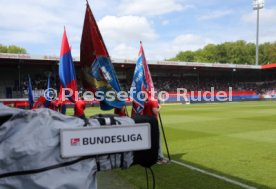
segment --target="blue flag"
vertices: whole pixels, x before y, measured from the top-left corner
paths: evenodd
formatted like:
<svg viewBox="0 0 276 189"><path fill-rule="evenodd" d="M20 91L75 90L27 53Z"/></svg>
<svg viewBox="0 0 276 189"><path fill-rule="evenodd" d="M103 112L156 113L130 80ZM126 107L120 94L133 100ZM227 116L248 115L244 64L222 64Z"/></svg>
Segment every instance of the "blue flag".
<svg viewBox="0 0 276 189"><path fill-rule="evenodd" d="M61 49L60 53L59 70L59 76L61 84L63 88L68 88L72 90L73 92L72 96L70 97L69 98L70 101L74 103L76 98L75 96L75 92L78 91L76 78L75 69L72 56L71 53L71 48L70 50L68 39L66 34L66 30L64 28L64 33L63 33Z"/></svg>
<svg viewBox="0 0 276 189"><path fill-rule="evenodd" d="M103 94L104 99L101 99L100 106L102 110L109 110L115 108L121 108L126 105L124 100L123 102L117 98L117 93L121 91L121 89L117 78L112 64L110 59L106 57L100 56L95 59L95 61L92 65L91 72L91 76L95 79L96 89L96 93L101 94ZM115 98L112 99L110 98L106 98L106 94L107 92L111 92L115 95L111 95ZM96 99L98 95L96 95Z"/></svg>
<svg viewBox="0 0 276 189"><path fill-rule="evenodd" d="M130 91L130 96L133 101L132 116L136 115L136 114L140 115L141 114L144 107L144 94L142 93L141 92L146 90L148 87L144 70L144 56L142 48L142 46L141 44L138 58L138 60L137 60L135 69L132 83Z"/></svg>
<svg viewBox="0 0 276 189"><path fill-rule="evenodd" d="M32 109L33 107L34 101L32 89L31 79L29 75L28 78L28 94L29 108Z"/></svg>

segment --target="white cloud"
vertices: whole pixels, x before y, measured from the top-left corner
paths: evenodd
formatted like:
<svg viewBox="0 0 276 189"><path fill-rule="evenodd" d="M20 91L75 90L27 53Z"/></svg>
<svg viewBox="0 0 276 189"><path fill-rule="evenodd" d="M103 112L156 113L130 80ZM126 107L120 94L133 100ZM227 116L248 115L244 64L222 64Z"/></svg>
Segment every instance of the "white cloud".
<svg viewBox="0 0 276 189"><path fill-rule="evenodd" d="M0 28L2 29L17 30L26 31L24 30L40 31L47 28L48 29L43 32L48 32L52 30L53 30L53 25L55 27L57 23L63 24L62 23L62 21L58 16L46 11L41 7L34 6L30 6L23 4L19 6L14 5L10 4L8 4L4 6L0 6L0 10L1 24ZM16 9L16 11L11 11L12 9Z"/></svg>
<svg viewBox="0 0 276 189"><path fill-rule="evenodd" d="M181 51L192 50L197 50L204 47L206 44L210 43L214 43L212 40L204 36L197 35L191 34L184 34L177 36L173 39L170 41L163 41L157 44L152 44L152 46L149 50L149 54L148 52L149 59L154 60L159 60L171 58L177 56L175 55Z"/></svg>
<svg viewBox="0 0 276 189"><path fill-rule="evenodd" d="M113 16L104 16L98 23L99 27L109 51L110 55L115 58L119 58L136 59L139 48L139 42L142 41L149 44L157 42L158 36L150 22L144 17L134 16L123 16L119 17Z"/></svg>
<svg viewBox="0 0 276 189"><path fill-rule="evenodd" d="M79 47L73 48L75 47L72 47L71 52L72 56L75 57L80 57L80 51Z"/></svg>
<svg viewBox="0 0 276 189"><path fill-rule="evenodd" d="M134 60L138 57L137 53L138 55L138 50L139 46L137 42L137 48L130 46L124 43L123 43L116 45L111 51L111 57L117 58L121 58L134 59Z"/></svg>
<svg viewBox="0 0 276 189"><path fill-rule="evenodd" d="M6 45L13 44L20 45L23 47L31 47L31 51L27 48L28 53L51 54L59 54L59 50L63 31L63 27L66 25L69 42L73 44L74 48L79 48L79 44L83 21L85 7L85 3L81 4L79 3L72 6L73 0L67 0L65 4L65 1L31 0L20 1L16 0L4 0L0 2L0 16L1 20L0 29L0 42Z"/></svg>
<svg viewBox="0 0 276 189"><path fill-rule="evenodd" d="M165 26L169 24L169 20L162 20L161 23L164 27Z"/></svg>
<svg viewBox="0 0 276 189"><path fill-rule="evenodd" d="M35 32L30 32L32 31L27 32L23 31L9 31L11 32L7 33L0 32L0 37L0 41L5 42L6 45L14 44L15 45L25 43L33 44L38 43L45 43L49 40L46 39L50 39L50 36L49 36ZM2 39L1 35L2 36L6 37Z"/></svg>
<svg viewBox="0 0 276 189"><path fill-rule="evenodd" d="M208 43L220 43L226 41L231 41L240 39L255 42L256 12L247 7L236 8L241 4L238 1L224 2L216 0L211 0L202 4L202 0L131 0L89 0L91 8L97 20L105 42L108 48L110 55L115 58L129 58L136 59L139 48L139 41L142 40L144 45L145 51L148 59L153 60L174 57L179 51L190 50L196 50L203 47ZM67 0L50 1L48 0L0 0L0 43L7 45L14 44L27 48L27 51L32 54L55 54L59 55L63 30L63 26L66 26L68 37L74 56L79 56L80 41L85 11L85 1ZM260 11L260 42L276 40L276 5L274 1L274 4ZM201 22L207 20L221 18L217 23ZM209 14L201 15L211 9L217 10ZM240 14L244 14L240 19L236 19ZM186 2L190 2L195 5L187 5ZM237 12L235 16L226 16ZM193 11L182 11L193 8ZM227 11L224 7L228 7ZM200 13L201 17L197 17Z"/></svg>
<svg viewBox="0 0 276 189"><path fill-rule="evenodd" d="M265 8L260 10L260 15L259 42L261 43L268 42L272 42L276 41L276 27L275 29L276 23L276 8L274 7L273 7L269 9ZM256 15L256 11L250 11L252 12L242 15L241 19L247 28L244 32L243 39L253 42L255 42L256 34L256 20L257 16Z"/></svg>
<svg viewBox="0 0 276 189"><path fill-rule="evenodd" d="M213 41L209 39L198 35L190 34L182 34L184 35L180 35L176 37L175 37L171 44L173 49L178 49L179 51L188 50L196 50L203 47L205 45Z"/></svg>
<svg viewBox="0 0 276 189"><path fill-rule="evenodd" d="M105 16L105 17L101 19L98 23L100 29L105 40L105 41L109 41L113 43L125 43L138 42L141 40L147 40L151 41L157 38L158 37L153 28L146 18L145 17L131 16L124 16L120 17L112 16Z"/></svg>
<svg viewBox="0 0 276 189"><path fill-rule="evenodd" d="M172 12L179 11L180 11L186 8L183 4L179 3L175 0L131 0L133 1L126 0L122 0L119 10L120 14L125 15L160 15Z"/></svg>
<svg viewBox="0 0 276 189"><path fill-rule="evenodd" d="M150 42L144 42L143 45L147 60L161 60L170 58L175 57L175 55L181 51L190 50L196 50L200 48L203 48L206 44L211 43L213 43L213 41L206 37L192 34L184 34L176 37L169 41L163 40L164 41L158 40ZM139 44L138 43L129 45L123 43L118 46L114 48L112 48L111 53L112 57L117 58L136 59L139 48Z"/></svg>
<svg viewBox="0 0 276 189"><path fill-rule="evenodd" d="M265 8L260 10L260 20L261 24L268 25L276 25L276 8L267 9ZM242 20L247 23L256 23L256 11L252 11L252 12L245 14L242 16Z"/></svg>
<svg viewBox="0 0 276 189"><path fill-rule="evenodd" d="M228 15L233 13L233 11L231 10L221 10L219 11L210 12L206 15L203 15L198 18L198 20L204 21L205 20L217 19Z"/></svg>

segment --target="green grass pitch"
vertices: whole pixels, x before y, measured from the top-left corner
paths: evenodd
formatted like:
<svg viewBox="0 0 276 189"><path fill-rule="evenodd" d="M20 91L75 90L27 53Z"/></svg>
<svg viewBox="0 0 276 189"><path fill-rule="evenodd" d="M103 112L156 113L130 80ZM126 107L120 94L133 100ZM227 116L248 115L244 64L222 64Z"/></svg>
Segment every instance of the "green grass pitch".
<svg viewBox="0 0 276 189"><path fill-rule="evenodd" d="M203 104L179 105L162 105L161 114L170 152L172 159L178 161L186 163L207 171L221 175L257 188L276 188L276 102L272 101L264 101L260 102L243 102ZM156 188L161 189L189 189L200 188L204 189L242 188L213 177L194 171L173 163L167 165L155 165L153 169L156 179ZM146 188L146 181L144 169L139 166L134 166L129 169L112 171L118 176L136 188ZM86 115L92 115L98 113L103 113L97 108L87 108ZM165 147L163 143L163 151L166 156ZM69 110L68 114L72 114L72 109Z"/></svg>

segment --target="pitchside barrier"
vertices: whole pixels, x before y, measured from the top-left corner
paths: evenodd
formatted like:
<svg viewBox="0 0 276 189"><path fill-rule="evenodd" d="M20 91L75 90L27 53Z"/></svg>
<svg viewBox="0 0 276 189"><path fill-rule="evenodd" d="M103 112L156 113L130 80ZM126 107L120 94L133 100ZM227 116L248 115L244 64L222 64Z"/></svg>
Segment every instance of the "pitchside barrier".
<svg viewBox="0 0 276 189"><path fill-rule="evenodd" d="M27 98L7 98L5 99L0 99L0 103L4 103L3 104L8 106L13 107L24 109L29 109L29 103ZM99 106L100 105L99 101L95 100L91 101L85 101L87 107ZM69 108L73 108L74 106L74 105L71 101L67 100L65 100L64 103ZM129 100L126 101L127 105L131 104L131 101Z"/></svg>
<svg viewBox="0 0 276 189"><path fill-rule="evenodd" d="M162 96L159 100L161 104L168 103L179 103L186 104L195 103L216 102L247 101L270 100L276 100L276 91L271 91L264 94L259 94L255 91L240 91L235 90L231 91L213 91L213 95L211 91L201 91L189 92L185 94L181 93L177 95L177 92L168 92L168 96L167 99L162 99L166 96ZM10 106L19 108L28 109L29 107L28 98L17 98L13 99L9 98L10 99L0 99L0 103ZM92 101L85 101L87 107L99 106L99 101L94 100ZM65 103L69 108L74 106L74 104L68 100L66 100ZM129 98L126 103L130 106L132 102Z"/></svg>
<svg viewBox="0 0 276 189"><path fill-rule="evenodd" d="M267 94L263 95L258 94L254 91L238 91L234 90L236 91L213 91L213 94L209 91L201 91L189 92L185 94L177 94L177 92L169 92L168 98L165 100L161 100L161 103L181 103L185 104L194 103L215 102L244 101L248 101L269 100L275 100L276 98L276 93Z"/></svg>

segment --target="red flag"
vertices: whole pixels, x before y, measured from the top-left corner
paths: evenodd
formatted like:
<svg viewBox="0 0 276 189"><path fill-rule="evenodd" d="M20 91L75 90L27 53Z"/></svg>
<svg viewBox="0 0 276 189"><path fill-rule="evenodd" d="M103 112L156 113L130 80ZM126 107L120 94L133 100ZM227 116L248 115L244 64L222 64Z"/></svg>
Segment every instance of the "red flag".
<svg viewBox="0 0 276 189"><path fill-rule="evenodd" d="M82 70L82 74L81 76L83 85L85 89L94 92L98 91L105 95L107 92L111 91L115 93L115 94L121 91L121 89L112 63L100 32L95 19L90 8L89 4L87 2L86 12L85 16L82 36L81 43L81 48L80 59ZM121 108L125 105L125 101L116 98L112 100L98 98L100 101L100 106L102 110L109 110L113 108Z"/></svg>
<svg viewBox="0 0 276 189"><path fill-rule="evenodd" d="M105 56L109 57L109 55L98 27L95 19L88 3L87 4L85 16L82 36L80 50L81 48L80 59L81 57L80 63L89 66L93 63L94 59L95 61L96 56Z"/></svg>
<svg viewBox="0 0 276 189"><path fill-rule="evenodd" d="M46 107L44 105L45 101L46 103L46 98L44 96L40 96L36 101L34 104L33 109L42 108Z"/></svg>
<svg viewBox="0 0 276 189"><path fill-rule="evenodd" d="M154 85L152 79L151 75L146 59L142 44L142 42L140 42L140 49L138 55L138 56L142 56L142 61L144 73L145 78L146 82L146 86L147 86L145 90L148 92L149 96L149 97L153 97L154 99L154 93L152 95L152 92L154 92Z"/></svg>
<svg viewBox="0 0 276 189"><path fill-rule="evenodd" d="M133 100L132 117L135 115L141 115L144 108L144 103L145 99L137 95L142 91L147 92L149 98L154 98L154 87L152 79L147 62L145 56L142 44L142 42L140 42L140 49L138 55L138 60L137 60L135 69L132 83L130 91L131 91L130 96Z"/></svg>
<svg viewBox="0 0 276 189"><path fill-rule="evenodd" d="M65 28L64 31L62 41L60 56L59 69L59 76L61 84L63 88L68 88L72 90L71 92L73 93L69 99L70 101L75 102L75 93L77 90L77 84L75 70L70 48L66 33L66 32ZM66 89L65 93L70 91L68 91ZM65 94L68 95L70 94Z"/></svg>
<svg viewBox="0 0 276 189"><path fill-rule="evenodd" d="M109 55L98 27L95 19L88 3L87 3L82 36L80 48L80 61L82 69L82 80L84 88L91 91L95 92L97 83L96 82L89 74L91 65L92 65L98 55L99 56L109 57Z"/></svg>
<svg viewBox="0 0 276 189"><path fill-rule="evenodd" d="M62 89L62 85L60 85L59 93L58 97L57 101L58 99L58 103L62 103L63 101L62 96L63 98L63 94L64 95L62 91L64 91Z"/></svg>

